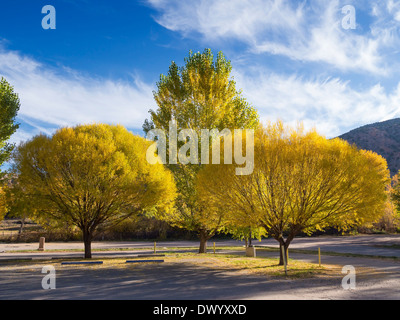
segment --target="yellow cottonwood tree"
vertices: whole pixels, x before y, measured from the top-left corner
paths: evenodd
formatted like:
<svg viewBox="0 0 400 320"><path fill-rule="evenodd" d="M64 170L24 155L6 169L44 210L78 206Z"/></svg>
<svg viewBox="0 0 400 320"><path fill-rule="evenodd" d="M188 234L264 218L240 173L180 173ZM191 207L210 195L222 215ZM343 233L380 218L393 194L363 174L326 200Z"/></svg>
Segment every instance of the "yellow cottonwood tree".
<svg viewBox="0 0 400 320"><path fill-rule="evenodd" d="M105 228L146 210L156 211L161 215L165 215L173 205L175 197L175 185L172 174L162 165L150 165L147 161L145 155L150 143L146 140L127 131L124 127L101 124L93 124L60 129L51 137L40 135L20 145L13 154L13 171L17 178L16 185L24 192L37 219L60 221L79 228L82 232L85 249L85 258L91 258L91 242L98 227Z"/></svg>
<svg viewBox="0 0 400 320"><path fill-rule="evenodd" d="M294 237L301 232L311 233L316 230L322 230L330 226L345 228L355 225L377 220L383 213L387 198L386 187L390 180L386 160L373 152L360 150L340 139L328 140L314 131L305 132L302 126L295 128L285 127L281 121L261 128L256 132L254 173L247 176L236 176L232 165L208 165L199 173L198 188L200 196L209 206L224 208L227 212L225 216L238 225L252 225L264 227L268 234L277 240L285 253ZM283 264L283 257L281 253L281 264Z"/></svg>

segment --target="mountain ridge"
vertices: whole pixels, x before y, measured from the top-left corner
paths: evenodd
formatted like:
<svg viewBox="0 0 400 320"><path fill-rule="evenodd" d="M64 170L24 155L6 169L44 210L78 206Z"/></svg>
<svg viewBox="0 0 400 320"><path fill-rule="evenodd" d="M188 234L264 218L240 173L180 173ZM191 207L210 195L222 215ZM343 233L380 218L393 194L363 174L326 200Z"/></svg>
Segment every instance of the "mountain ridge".
<svg viewBox="0 0 400 320"><path fill-rule="evenodd" d="M390 120L368 124L352 130L339 136L339 138L345 140L351 144L355 144L359 149L370 150L379 154L387 160L389 169L392 176L398 173L400 169L400 118L396 118Z"/></svg>

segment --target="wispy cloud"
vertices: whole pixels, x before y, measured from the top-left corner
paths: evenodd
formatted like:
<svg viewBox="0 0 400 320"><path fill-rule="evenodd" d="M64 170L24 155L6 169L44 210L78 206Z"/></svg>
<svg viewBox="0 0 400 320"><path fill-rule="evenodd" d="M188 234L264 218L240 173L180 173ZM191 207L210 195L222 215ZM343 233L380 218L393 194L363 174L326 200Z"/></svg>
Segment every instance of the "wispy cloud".
<svg viewBox="0 0 400 320"><path fill-rule="evenodd" d="M144 121L148 116L148 110L155 107L153 96L154 85L145 83L135 76L130 83L85 76L69 68L54 69L19 53L2 49L0 53L0 76L4 76L13 85L21 100L21 109L18 117L24 123L20 130L13 136L12 142L25 140L40 132L50 134L58 127L86 123L100 122L107 123L119 123L131 129L140 129ZM238 88L242 89L245 96L258 110L263 121L281 119L292 124L302 120L307 127L317 126L318 131L330 137L339 135L360 125L389 119L400 116L400 84L392 90L386 89L378 83L359 90L352 88L350 82L336 78L316 77L308 75L288 74L280 74L263 66L246 65L245 67L234 68L233 73Z"/></svg>
<svg viewBox="0 0 400 320"><path fill-rule="evenodd" d="M160 14L155 18L158 23L168 29L179 32L188 37L196 37L201 36L206 42L216 42L220 44L229 39L235 39L247 45L248 49L254 53L266 53L283 56L293 60L323 63L343 71L369 72L385 76L390 70L382 56L385 49L394 47L398 40L398 35L393 32L388 32L386 18L390 15L400 20L400 11L396 2L390 0L377 2L357 1L362 5L364 12L367 5L369 14L373 20L370 26L361 28L359 24L356 30L346 30L342 28L342 20L344 16L340 10L345 4L338 0L329 1L321 0L314 0L301 2L282 0L225 0L213 1L209 0L187 1L183 2L178 0L147 0ZM399 26L392 26L392 31Z"/></svg>
<svg viewBox="0 0 400 320"><path fill-rule="evenodd" d="M400 116L400 87L396 76L400 68L398 58L400 43L400 2L392 0L373 1L365 0L316 0L300 1L278 0L200 0L183 2L178 0L147 0L158 13L155 17L156 22L168 29L180 33L185 37L200 39L208 46L212 45L221 48L230 48L233 40L242 44L239 51L235 45L233 60L243 59L246 63L238 63L235 72L235 80L246 96L258 109L262 118L273 120L279 118L289 122L303 121L308 127L316 126L320 132L332 137L364 124L381 121ZM353 5L356 10L356 30L343 28L342 21L346 15L341 10L346 5ZM381 84L390 82L390 89ZM271 54L275 58L269 63ZM259 57L266 57L265 62Z"/></svg>
<svg viewBox="0 0 400 320"><path fill-rule="evenodd" d="M281 119L294 125L297 121L303 121L308 128L316 127L318 131L329 137L335 137L359 126L391 119L400 116L400 83L396 88L389 92L379 84L374 85L360 91L352 88L349 82L345 82L337 78L324 78L310 79L306 77L293 75L289 76L277 74L259 67L257 70L235 71L235 79L239 87L243 89L243 93L252 104L257 107L263 120L274 120Z"/></svg>
<svg viewBox="0 0 400 320"><path fill-rule="evenodd" d="M0 54L0 76L4 76L14 87L21 100L21 107L18 118L31 127L37 129L28 133L22 129L13 139L26 137L30 134L40 132L49 133L55 128L62 126L69 126L84 123L102 122L107 123L120 124L133 129L140 129L144 119L148 116L148 109L154 107L154 102L152 94L153 86L145 83L138 77L132 77L132 83L96 78L83 75L76 71L65 68L56 70L22 54L1 49Z"/></svg>

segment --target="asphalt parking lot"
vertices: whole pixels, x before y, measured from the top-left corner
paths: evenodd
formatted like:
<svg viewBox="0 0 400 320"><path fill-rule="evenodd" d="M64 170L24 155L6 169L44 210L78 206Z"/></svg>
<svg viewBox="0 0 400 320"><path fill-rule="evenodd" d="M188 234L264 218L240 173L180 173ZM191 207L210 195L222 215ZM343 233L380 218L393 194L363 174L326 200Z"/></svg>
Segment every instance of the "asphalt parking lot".
<svg viewBox="0 0 400 320"><path fill-rule="evenodd" d="M54 264L56 279L56 290L44 290L41 284L45 275L42 271L43 266L49 262L38 261L25 266L18 261L0 262L0 299L26 300L39 299L59 299L110 300L114 299L153 300L212 300L225 299L278 300L351 299L370 300L383 299L400 299L400 259L380 259L369 257L373 255L398 257L400 250L392 246L400 240L399 236L358 236L349 237L298 238L293 243L292 248L311 250L320 246L322 253L335 251L361 254L363 256L322 255L322 263L339 266L352 265L356 271L361 270L356 279L356 289L346 290L341 286L344 275L339 273L331 277L304 279L273 279L262 276L237 273L231 270L217 269L203 265L195 265L188 263L139 264L125 268L95 268L63 266L58 262ZM25 250L37 247L37 244L0 244L0 260L9 257L21 257L58 254L47 252L51 249L73 249L82 245L78 243L50 243L45 245L48 251L43 253L10 252L10 250ZM126 248L123 254L143 253L150 250L153 244L148 242L134 243L101 243L94 243L93 248ZM196 245L196 242L174 242L172 243L157 243L159 250L171 246L184 249ZM290 253L291 258L311 262L318 262L316 254ZM237 242L217 242L217 247L241 244ZM260 252L258 256L276 256L276 252ZM266 240L256 245L275 246L273 242ZM117 253L113 251L101 252L97 255ZM72 255L82 255L78 252L71 252Z"/></svg>

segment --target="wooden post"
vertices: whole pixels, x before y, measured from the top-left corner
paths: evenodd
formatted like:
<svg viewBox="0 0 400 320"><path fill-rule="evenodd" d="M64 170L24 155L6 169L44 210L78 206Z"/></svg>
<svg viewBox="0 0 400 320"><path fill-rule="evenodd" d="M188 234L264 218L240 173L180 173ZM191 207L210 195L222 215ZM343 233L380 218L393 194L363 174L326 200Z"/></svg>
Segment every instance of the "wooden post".
<svg viewBox="0 0 400 320"><path fill-rule="evenodd" d="M318 255L319 267L321 267L321 252L319 247L318 249Z"/></svg>
<svg viewBox="0 0 400 320"><path fill-rule="evenodd" d="M154 253L156 253L156 242L154 242Z"/></svg>
<svg viewBox="0 0 400 320"><path fill-rule="evenodd" d="M215 241L214 243L213 241L213 249L214 255L216 252Z"/></svg>
<svg viewBox="0 0 400 320"><path fill-rule="evenodd" d="M39 242L39 246L38 251L43 251L45 250L44 245L45 247L45 239L44 237L40 237Z"/></svg>
<svg viewBox="0 0 400 320"><path fill-rule="evenodd" d="M286 259L284 246L282 244L281 249L284 262L284 267L286 277L287 275L287 263Z"/></svg>

